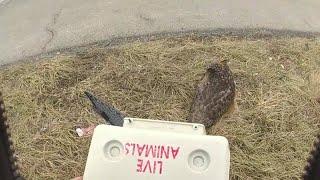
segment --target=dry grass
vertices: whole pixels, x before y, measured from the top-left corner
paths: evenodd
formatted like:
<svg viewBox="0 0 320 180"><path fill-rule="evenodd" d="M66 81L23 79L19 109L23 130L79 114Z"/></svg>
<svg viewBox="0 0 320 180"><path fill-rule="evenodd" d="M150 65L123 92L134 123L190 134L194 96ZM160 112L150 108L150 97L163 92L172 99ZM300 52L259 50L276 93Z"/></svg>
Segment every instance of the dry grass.
<svg viewBox="0 0 320 180"><path fill-rule="evenodd" d="M83 95L83 90L89 90L111 103L131 117L177 120L183 120L187 117L196 84L200 79L205 67L214 56L230 60L230 67L234 73L237 86L237 99L238 109L232 114L222 119L216 126L209 130L210 134L224 135L230 140L232 157L231 175L233 179L297 179L301 174L312 143L316 134L319 133L320 113L320 106L315 100L320 94L320 43L315 40L299 38L288 39L250 40L231 38L212 38L202 39L191 36L183 38L176 38L157 40L145 43L135 42L112 49L107 49L97 46L79 54L70 55L66 52L34 63L25 63L7 66L0 70L0 88L4 93L9 117L17 151L21 161L23 174L29 179L66 179L83 174L90 139L78 138L74 133L74 126L102 123L101 119L93 113L89 103Z"/></svg>

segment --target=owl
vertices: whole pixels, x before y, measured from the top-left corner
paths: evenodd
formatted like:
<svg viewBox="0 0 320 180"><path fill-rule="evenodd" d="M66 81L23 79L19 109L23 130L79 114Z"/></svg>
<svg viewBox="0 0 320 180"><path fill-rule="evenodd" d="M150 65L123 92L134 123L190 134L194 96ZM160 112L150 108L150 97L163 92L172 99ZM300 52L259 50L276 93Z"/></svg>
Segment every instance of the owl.
<svg viewBox="0 0 320 180"><path fill-rule="evenodd" d="M206 128L210 127L214 124L227 112L234 106L235 92L235 84L231 70L228 66L226 61L215 61L208 66L205 73L196 90L196 93L191 107L190 114L188 120L189 122L198 123L204 124Z"/></svg>

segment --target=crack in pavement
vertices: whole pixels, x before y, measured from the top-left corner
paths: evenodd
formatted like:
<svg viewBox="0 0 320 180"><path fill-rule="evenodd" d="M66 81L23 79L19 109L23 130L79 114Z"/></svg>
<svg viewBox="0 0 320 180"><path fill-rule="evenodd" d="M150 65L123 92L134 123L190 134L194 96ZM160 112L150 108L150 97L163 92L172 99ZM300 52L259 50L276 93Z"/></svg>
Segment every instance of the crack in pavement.
<svg viewBox="0 0 320 180"><path fill-rule="evenodd" d="M303 20L306 25L310 28L312 28L312 26L305 17Z"/></svg>
<svg viewBox="0 0 320 180"><path fill-rule="evenodd" d="M42 49L42 53L43 52L47 49L47 47L52 41L56 33L54 29L53 28L54 25L56 24L59 17L61 13L61 8L57 13L53 14L53 17L51 23L48 24L45 29L49 36L48 40L46 41L41 49Z"/></svg>
<svg viewBox="0 0 320 180"><path fill-rule="evenodd" d="M0 0L0 8L4 7L5 5L9 4L10 1L11 3L11 0Z"/></svg>
<svg viewBox="0 0 320 180"><path fill-rule="evenodd" d="M155 19L151 17L152 16L139 12L141 13L138 13L137 17L145 22L150 25L153 25L155 23Z"/></svg>

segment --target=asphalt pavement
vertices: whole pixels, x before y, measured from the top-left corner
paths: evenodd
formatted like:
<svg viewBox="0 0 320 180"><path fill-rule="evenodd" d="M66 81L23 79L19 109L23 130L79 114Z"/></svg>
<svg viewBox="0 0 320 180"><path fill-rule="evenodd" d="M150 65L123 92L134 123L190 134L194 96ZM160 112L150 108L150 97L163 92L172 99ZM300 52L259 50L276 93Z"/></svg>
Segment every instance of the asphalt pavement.
<svg viewBox="0 0 320 180"><path fill-rule="evenodd" d="M27 57L57 49L81 45L113 38L154 34L166 32L207 31L214 31L219 28L228 29L248 29L263 28L284 31L290 30L305 33L316 32L320 32L320 0L270 0L266 1L248 0L89 0L0 0L0 64L4 64L16 61Z"/></svg>

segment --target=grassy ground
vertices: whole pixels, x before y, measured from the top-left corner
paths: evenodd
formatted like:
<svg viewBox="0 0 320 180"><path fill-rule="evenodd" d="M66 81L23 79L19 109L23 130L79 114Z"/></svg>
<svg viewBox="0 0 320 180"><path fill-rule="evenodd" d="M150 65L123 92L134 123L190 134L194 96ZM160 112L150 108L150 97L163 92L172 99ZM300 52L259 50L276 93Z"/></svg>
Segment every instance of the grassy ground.
<svg viewBox="0 0 320 180"><path fill-rule="evenodd" d="M21 63L5 67L0 70L0 88L4 93L13 136L22 167L22 173L29 179L65 179L82 175L91 138L78 138L74 132L74 126L96 124L104 122L92 111L89 102L84 98L83 90L89 90L118 108L131 117L177 120L184 121L187 116L195 90L195 86L200 79L206 65L215 57L229 60L231 69L234 73L237 86L237 101L238 107L235 112L224 118L213 128L208 133L226 136L230 141L231 149L231 179L295 179L299 178L315 136L319 132L320 114L320 106L315 99L320 96L320 42L312 39L296 38L288 39L249 40L233 38L198 38L190 36L184 38L161 39L145 43L135 42L110 49L97 46L81 53L73 53L61 52L52 57L43 58L35 63Z"/></svg>

